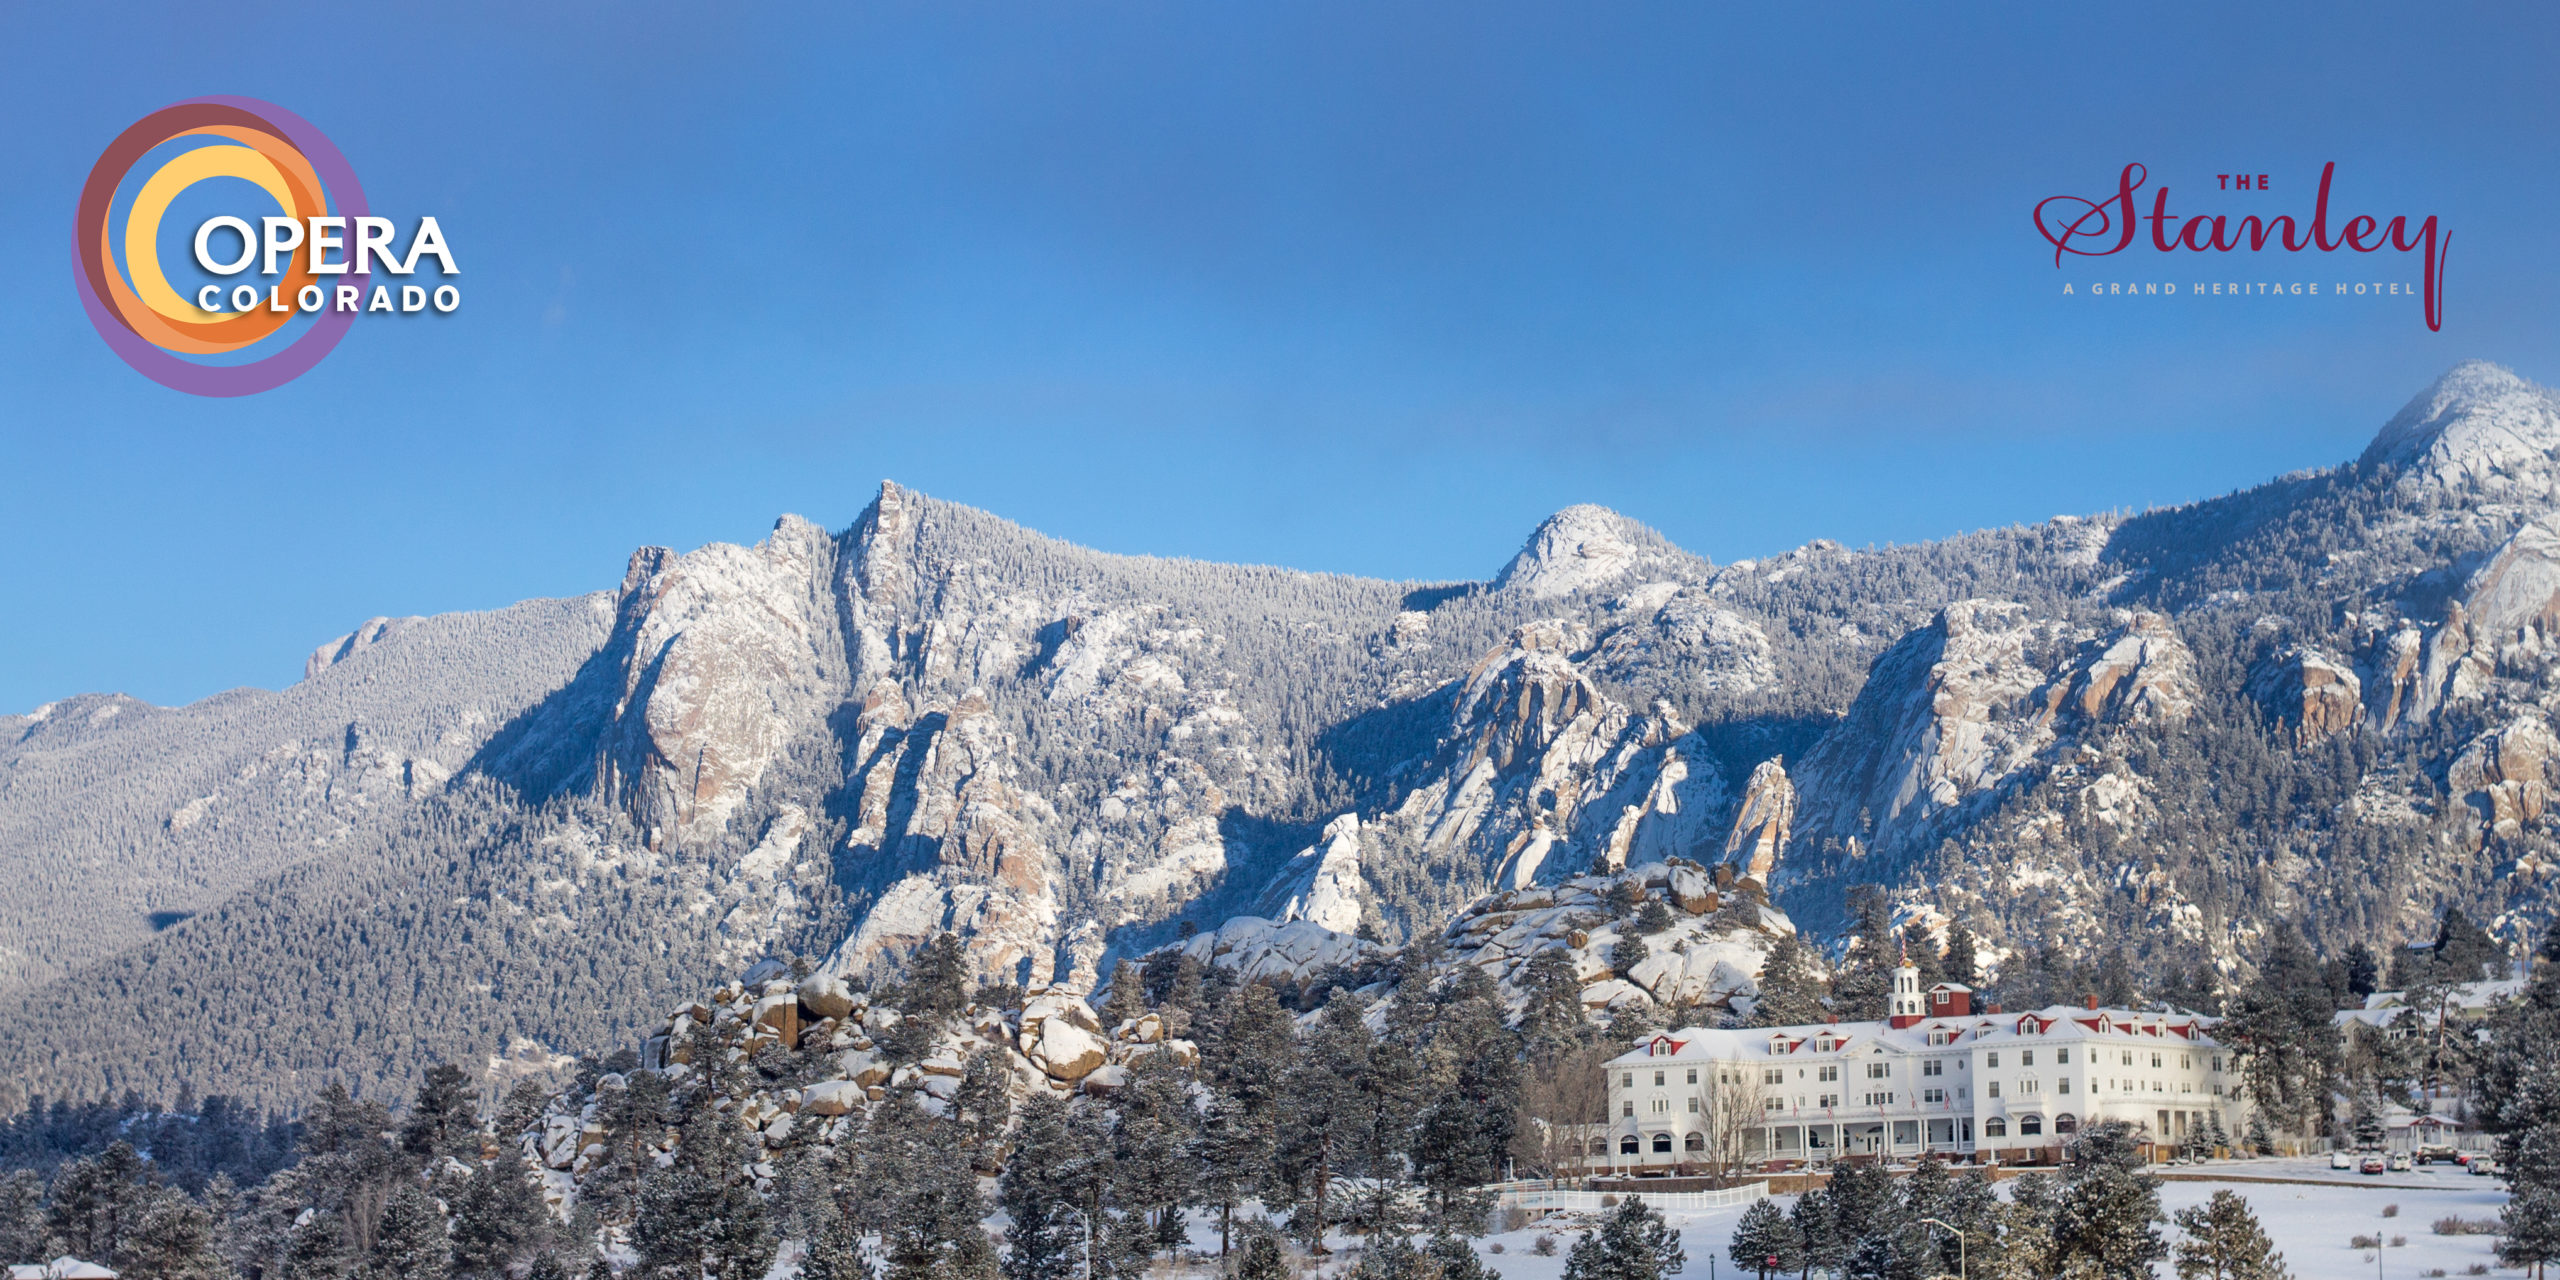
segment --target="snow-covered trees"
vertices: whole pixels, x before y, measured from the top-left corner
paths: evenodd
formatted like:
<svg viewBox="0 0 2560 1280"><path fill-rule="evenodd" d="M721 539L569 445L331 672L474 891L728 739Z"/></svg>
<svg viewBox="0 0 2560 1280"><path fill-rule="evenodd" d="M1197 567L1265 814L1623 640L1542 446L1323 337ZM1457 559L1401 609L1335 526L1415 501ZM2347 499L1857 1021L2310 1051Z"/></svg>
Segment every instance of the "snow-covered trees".
<svg viewBox="0 0 2560 1280"><path fill-rule="evenodd" d="M2175 1246L2174 1261L2180 1280L2283 1280L2290 1274L2243 1197L2228 1190L2219 1190L2205 1204L2178 1211L2173 1220L2185 1237Z"/></svg>
<svg viewBox="0 0 2560 1280"><path fill-rule="evenodd" d="M1773 1200L1762 1199L1753 1203L1738 1222L1729 1243L1728 1256L1740 1268L1758 1273L1762 1280L1804 1268L1804 1242L1795 1225Z"/></svg>
<svg viewBox="0 0 2560 1280"><path fill-rule="evenodd" d="M2519 998L2499 1010L2491 1020L2480 1075L2486 1126L2500 1134L2499 1156L2513 1194L2505 1214L2501 1258L2510 1265L2541 1267L2560 1258L2560 1186L2560 936L2544 943L2531 981Z"/></svg>
<svg viewBox="0 0 2560 1280"><path fill-rule="evenodd" d="M1686 1260L1677 1232L1666 1225L1660 1213L1646 1207L1640 1197L1630 1196L1605 1218L1598 1230L1584 1232L1568 1252L1564 1280L1661 1280L1682 1270Z"/></svg>
<svg viewBox="0 0 2560 1280"><path fill-rule="evenodd" d="M2061 1260L2086 1263L2109 1280L2150 1280L2153 1266L2168 1250L2155 1224L2165 1220L2160 1207L2157 1179L2141 1171L2143 1162L2137 1133L2123 1121L2106 1121L2085 1126L2070 1148L2064 1190L2055 1216L2054 1239Z"/></svg>
<svg viewBox="0 0 2560 1280"><path fill-rule="evenodd" d="M1826 1012L1822 1000L1827 993L1820 979L1815 975L1801 939L1794 933L1782 933L1772 945L1759 978L1759 993L1748 1020L1751 1026L1802 1025L1821 1021Z"/></svg>

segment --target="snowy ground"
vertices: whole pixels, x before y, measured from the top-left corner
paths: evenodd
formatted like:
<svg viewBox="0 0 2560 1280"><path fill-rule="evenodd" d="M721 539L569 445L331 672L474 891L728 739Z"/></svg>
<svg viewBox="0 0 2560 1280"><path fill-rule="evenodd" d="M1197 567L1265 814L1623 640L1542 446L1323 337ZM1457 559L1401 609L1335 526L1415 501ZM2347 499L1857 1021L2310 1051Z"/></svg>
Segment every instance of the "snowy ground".
<svg viewBox="0 0 2560 1280"><path fill-rule="evenodd" d="M2225 1173L2236 1177L2302 1177L2320 1185L2230 1181L2171 1181L2161 1188L2164 1212L2202 1203L2216 1190L2230 1189L2247 1199L2299 1280L2417 1280L2428 1275L2462 1276L2474 1264L2488 1268L2479 1274L2514 1277L2524 1273L2496 1266L2493 1236L2436 1236L2429 1227L2439 1217L2495 1218L2508 1199L2501 1181L2471 1177L2453 1165L2373 1178L2331 1173L2322 1159L2231 1162L2180 1172ZM1477 1242L1479 1256L1506 1280L1560 1280L1575 1232L1535 1227L1489 1236ZM1681 1280L1737 1280L1741 1276L1725 1253L1730 1234L1742 1211L1738 1209L1668 1216L1681 1233L1688 1260ZM1359 1242L1347 1240L1315 1275L1337 1278L1357 1265ZM2381 1252L2349 1246L2357 1234L2377 1236L2386 1242ZM1553 1235L1556 1253L1542 1258L1533 1251L1540 1234ZM1215 1252L1215 1223L1210 1221L1205 1237L1195 1225L1194 1241ZM2155 1271L2166 1280L2176 1274L2165 1261ZM2161 1230L2173 1243L2179 1236L2173 1226Z"/></svg>

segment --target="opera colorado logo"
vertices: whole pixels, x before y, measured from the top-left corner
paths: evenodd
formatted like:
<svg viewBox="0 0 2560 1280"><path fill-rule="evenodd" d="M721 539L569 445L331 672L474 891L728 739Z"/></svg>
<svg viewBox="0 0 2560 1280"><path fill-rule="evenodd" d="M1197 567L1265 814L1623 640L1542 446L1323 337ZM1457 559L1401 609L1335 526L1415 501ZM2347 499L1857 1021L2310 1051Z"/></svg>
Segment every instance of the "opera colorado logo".
<svg viewBox="0 0 2560 1280"><path fill-rule="evenodd" d="M346 158L306 120L275 105L247 98L216 96L182 102L153 113L123 131L97 161L81 193L75 228L76 278L84 307L97 331L128 365L165 386L200 396L242 396L274 388L304 373L329 352L356 319L453 312L460 306L459 269L433 216L402 223L374 215Z"/></svg>

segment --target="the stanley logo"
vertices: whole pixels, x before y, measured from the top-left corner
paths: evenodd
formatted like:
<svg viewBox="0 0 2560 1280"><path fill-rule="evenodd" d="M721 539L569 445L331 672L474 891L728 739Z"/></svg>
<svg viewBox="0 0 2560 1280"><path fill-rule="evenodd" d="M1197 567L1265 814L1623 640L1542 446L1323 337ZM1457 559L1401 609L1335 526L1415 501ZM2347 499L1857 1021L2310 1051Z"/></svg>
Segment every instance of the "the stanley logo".
<svg viewBox="0 0 2560 1280"><path fill-rule="evenodd" d="M2214 212L2183 215L2172 211L2167 183L2152 188L2146 213L2136 196L2150 177L2144 165L2130 162L2120 172L2117 191L2101 198L2057 195L2037 203L2032 216L2059 269L2068 257L2106 258L2134 246L2147 223L2149 247L2162 254L2224 255L2265 251L2374 254L2387 250L2399 255L2390 279L2376 278L2374 264L2327 258L2300 278L2283 281L2239 281L2213 269L2211 258L2188 259L2176 268L2179 279L2092 283L2090 295L2161 294L2195 296L2420 296L2427 329L2440 330L2444 313L2444 265L2451 235L2434 217L2352 215L2338 220L2330 206L2336 164L2324 165L2305 221L2275 210L2300 199L2301 187L2285 193L2263 173L2219 173L2210 194L2241 213ZM2420 279L2401 278L2411 265Z"/></svg>
<svg viewBox="0 0 2560 1280"><path fill-rule="evenodd" d="M448 314L459 307L458 269L435 218L421 216L405 227L373 214L346 158L309 121L269 103L221 95L181 102L151 114L122 132L97 161L80 195L75 224L76 280L83 305L102 338L133 368L172 389L204 396L245 396L290 382L328 354L359 315ZM439 274L432 281L417 274L430 261ZM172 283L171 260L186 281Z"/></svg>

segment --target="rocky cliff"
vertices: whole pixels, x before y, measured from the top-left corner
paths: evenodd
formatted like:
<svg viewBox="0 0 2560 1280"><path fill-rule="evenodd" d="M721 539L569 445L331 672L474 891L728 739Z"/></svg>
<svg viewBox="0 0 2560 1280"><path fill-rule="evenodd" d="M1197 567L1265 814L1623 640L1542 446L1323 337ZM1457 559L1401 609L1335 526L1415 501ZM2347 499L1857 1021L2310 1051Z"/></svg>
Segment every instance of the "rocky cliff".
<svg viewBox="0 0 2560 1280"><path fill-rule="evenodd" d="M2450 902L2510 930L2549 915L2560 775L2560 401L2503 369L2464 364L2388 421L2360 460L2176 509L1992 530L1922 546L1852 549L1828 542L1718 567L1614 512L1569 507L1483 583L1417 584L1095 553L891 484L841 533L785 517L762 544L635 552L616 591L486 615L375 621L315 651L302 686L171 710L88 696L0 722L0 855L30 888L1 898L0 1024L40 1027L47 1058L76 1064L82 1048L41 1014L90 984L182 980L218 998L359 944L292 916L290 885L403 884L422 906L415 989L499 987L438 959L529 900L555 921L530 984L567 982L586 929L638 929L658 947L654 983L796 950L836 978L886 974L935 932L959 933L981 980L1089 993L1116 959L1191 940L1290 974L1502 914L1591 877L1722 867L1770 887L1772 916L1835 936L1852 886L1876 883L1910 922L1967 921L1996 963L2122 950L2141 972L2207 963L2244 974L2274 929L2301 928L2320 946L2413 936ZM1733 993L1747 960L1723 954L1681 987ZM36 1081L114 1079L112 1067L10 1063ZM163 1039L239 1034L178 1008ZM658 1012L614 1005L595 1024L622 1035Z"/></svg>

